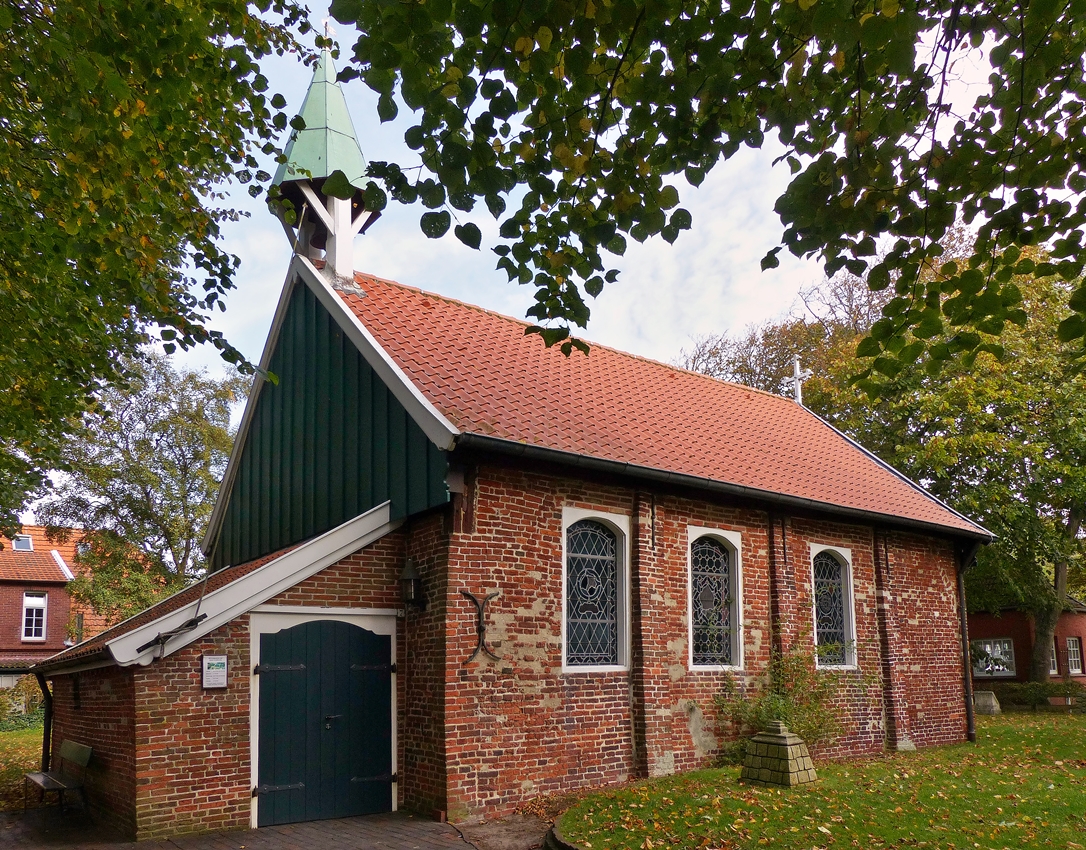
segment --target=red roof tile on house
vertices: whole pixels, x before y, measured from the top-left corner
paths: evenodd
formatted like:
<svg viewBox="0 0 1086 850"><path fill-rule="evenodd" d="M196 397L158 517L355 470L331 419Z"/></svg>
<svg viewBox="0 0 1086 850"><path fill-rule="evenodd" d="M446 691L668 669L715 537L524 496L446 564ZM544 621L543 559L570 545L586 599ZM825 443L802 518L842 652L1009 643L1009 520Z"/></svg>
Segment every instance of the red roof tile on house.
<svg viewBox="0 0 1086 850"><path fill-rule="evenodd" d="M68 568L74 573L75 547L74 537L63 543L51 541L47 538L45 528L41 526L23 525L22 534L30 537L32 541L33 551L16 550L11 539L0 536L3 547L0 551L0 580L9 581L65 583L71 579L65 575L52 552L57 551Z"/></svg>
<svg viewBox="0 0 1086 850"><path fill-rule="evenodd" d="M462 432L500 438L533 446L671 472L848 509L896 517L984 537L988 532L951 510L856 445L793 400L694 373L594 344L589 355L565 356L556 348L547 349L538 335L525 336L525 323L481 308L374 277L356 273L355 280L366 294L337 293L425 397Z"/></svg>

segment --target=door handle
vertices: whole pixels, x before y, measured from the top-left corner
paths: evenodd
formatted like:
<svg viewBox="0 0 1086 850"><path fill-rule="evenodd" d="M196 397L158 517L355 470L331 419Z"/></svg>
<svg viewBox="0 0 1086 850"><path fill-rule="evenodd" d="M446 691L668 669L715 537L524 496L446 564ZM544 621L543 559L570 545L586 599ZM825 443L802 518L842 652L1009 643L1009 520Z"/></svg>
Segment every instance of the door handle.
<svg viewBox="0 0 1086 850"><path fill-rule="evenodd" d="M325 729L331 729L332 727L331 721L342 717L342 714L336 714L334 715L326 715L324 719L325 721Z"/></svg>

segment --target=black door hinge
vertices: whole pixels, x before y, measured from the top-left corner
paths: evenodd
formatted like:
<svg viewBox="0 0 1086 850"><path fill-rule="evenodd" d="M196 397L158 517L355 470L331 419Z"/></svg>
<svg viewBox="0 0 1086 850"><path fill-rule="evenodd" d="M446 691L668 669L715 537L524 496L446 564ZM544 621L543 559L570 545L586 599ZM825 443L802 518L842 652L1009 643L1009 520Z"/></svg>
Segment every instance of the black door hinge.
<svg viewBox="0 0 1086 850"><path fill-rule="evenodd" d="M397 667L395 663L390 664L375 664L371 665L361 664L352 664L350 668L351 671L385 671L393 673L397 673Z"/></svg>
<svg viewBox="0 0 1086 850"><path fill-rule="evenodd" d="M398 783L398 774L394 773L387 773L373 776L361 777L352 777L350 781L353 783L372 782L387 782Z"/></svg>
<svg viewBox="0 0 1086 850"><path fill-rule="evenodd" d="M306 670L305 664L259 664L255 666L253 671L254 675L271 672L296 671Z"/></svg>
<svg viewBox="0 0 1086 850"><path fill-rule="evenodd" d="M301 790L305 787L304 783L299 783L279 785L258 785L253 788L252 795L254 798L265 794L283 791L297 790Z"/></svg>

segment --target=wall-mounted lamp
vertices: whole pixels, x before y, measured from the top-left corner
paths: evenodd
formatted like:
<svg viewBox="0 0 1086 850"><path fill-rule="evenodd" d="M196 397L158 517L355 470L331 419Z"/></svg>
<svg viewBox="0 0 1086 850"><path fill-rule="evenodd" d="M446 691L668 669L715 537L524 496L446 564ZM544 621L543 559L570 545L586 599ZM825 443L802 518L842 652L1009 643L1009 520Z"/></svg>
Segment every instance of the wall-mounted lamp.
<svg viewBox="0 0 1086 850"><path fill-rule="evenodd" d="M412 605L421 609L425 608L426 604L421 577L416 567L414 558L408 557L400 577L401 595L404 605Z"/></svg>

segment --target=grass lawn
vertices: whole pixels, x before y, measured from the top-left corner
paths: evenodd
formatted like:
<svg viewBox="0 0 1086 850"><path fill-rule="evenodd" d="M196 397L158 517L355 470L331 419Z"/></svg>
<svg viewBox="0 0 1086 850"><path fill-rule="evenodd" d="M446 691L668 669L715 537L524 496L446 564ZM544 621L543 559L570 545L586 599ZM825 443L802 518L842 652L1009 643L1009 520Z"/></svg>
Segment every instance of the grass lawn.
<svg viewBox="0 0 1086 850"><path fill-rule="evenodd" d="M42 727L33 727L14 731L0 732L0 811L9 811L23 808L23 777L26 772L40 769L42 740ZM32 797L31 806L35 802Z"/></svg>
<svg viewBox="0 0 1086 850"><path fill-rule="evenodd" d="M996 850L1043 847L1086 849L1086 719L1083 715L1013 714L978 718L978 744L941 747L847 763L817 764L819 781L802 789L769 789L738 784L739 767L703 771L659 779L586 797L560 817L558 828L566 840L592 850L611 848L749 848L912 847Z"/></svg>

